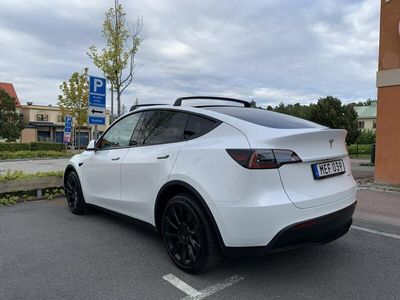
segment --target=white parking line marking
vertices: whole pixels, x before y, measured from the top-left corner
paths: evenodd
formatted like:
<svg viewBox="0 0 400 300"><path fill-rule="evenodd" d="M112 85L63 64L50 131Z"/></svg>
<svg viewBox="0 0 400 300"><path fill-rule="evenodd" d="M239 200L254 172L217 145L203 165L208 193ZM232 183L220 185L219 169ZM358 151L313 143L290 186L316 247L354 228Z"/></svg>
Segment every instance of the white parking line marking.
<svg viewBox="0 0 400 300"><path fill-rule="evenodd" d="M245 278L242 277L237 275L231 276L233 277L228 278L222 282L209 287L204 289L199 292L202 294L196 297L191 297L189 296L182 299L186 300L194 300L194 299L198 300L203 299L222 290L239 282Z"/></svg>
<svg viewBox="0 0 400 300"><path fill-rule="evenodd" d="M182 300L198 300L203 299L224 289L234 284L239 282L244 279L243 277L236 275L228 278L223 281L212 286L206 288L202 290L198 291L183 281L172 274L170 274L163 276L163 280L164 279L176 287L187 295L186 297L182 298Z"/></svg>
<svg viewBox="0 0 400 300"><path fill-rule="evenodd" d="M396 239L400 239L400 235L399 235L388 233L383 232L370 229L362 227L356 226L351 226L352 229L354 229L366 232L373 234L375 234L387 237Z"/></svg>
<svg viewBox="0 0 400 300"><path fill-rule="evenodd" d="M201 293L177 277L172 274L168 274L164 276L163 275L163 279L167 281L186 294L190 297L196 297L201 295Z"/></svg>

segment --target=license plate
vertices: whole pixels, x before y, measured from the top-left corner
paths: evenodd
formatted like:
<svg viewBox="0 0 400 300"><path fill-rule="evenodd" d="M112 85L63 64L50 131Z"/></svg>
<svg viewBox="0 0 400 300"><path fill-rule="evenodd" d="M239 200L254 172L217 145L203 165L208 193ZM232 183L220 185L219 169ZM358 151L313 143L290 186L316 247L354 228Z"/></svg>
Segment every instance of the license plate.
<svg viewBox="0 0 400 300"><path fill-rule="evenodd" d="M322 163L314 164L311 165L314 177L317 180L335 176L343 174L346 172L343 160L334 160L336 161L331 161Z"/></svg>

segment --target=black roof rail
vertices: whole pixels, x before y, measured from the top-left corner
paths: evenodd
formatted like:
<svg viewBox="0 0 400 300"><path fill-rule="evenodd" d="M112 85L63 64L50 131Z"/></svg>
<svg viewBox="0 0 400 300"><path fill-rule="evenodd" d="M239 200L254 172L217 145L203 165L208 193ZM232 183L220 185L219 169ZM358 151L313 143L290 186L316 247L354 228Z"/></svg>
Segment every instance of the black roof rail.
<svg viewBox="0 0 400 300"><path fill-rule="evenodd" d="M221 97L203 96L192 96L188 97L182 97L175 100L174 106L182 106L182 101L185 100L204 99L211 100L224 101L228 101L243 104L245 108L246 107L251 107L250 103L246 101L232 98ZM205 105L201 105L203 106L198 106L201 107L209 107Z"/></svg>
<svg viewBox="0 0 400 300"><path fill-rule="evenodd" d="M143 107L151 106L164 105L168 105L164 103L165 104L161 104L161 103L159 104L139 104L131 106L130 111L130 112L133 111L138 108Z"/></svg>

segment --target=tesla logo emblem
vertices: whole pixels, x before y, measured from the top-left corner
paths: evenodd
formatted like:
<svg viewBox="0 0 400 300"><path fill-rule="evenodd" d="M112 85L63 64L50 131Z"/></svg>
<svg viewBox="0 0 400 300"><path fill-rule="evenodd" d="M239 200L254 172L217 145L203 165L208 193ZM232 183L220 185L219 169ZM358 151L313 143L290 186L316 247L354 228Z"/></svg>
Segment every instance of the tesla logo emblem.
<svg viewBox="0 0 400 300"><path fill-rule="evenodd" d="M333 146L334 139L330 139L329 142L331 150L332 148L332 144Z"/></svg>

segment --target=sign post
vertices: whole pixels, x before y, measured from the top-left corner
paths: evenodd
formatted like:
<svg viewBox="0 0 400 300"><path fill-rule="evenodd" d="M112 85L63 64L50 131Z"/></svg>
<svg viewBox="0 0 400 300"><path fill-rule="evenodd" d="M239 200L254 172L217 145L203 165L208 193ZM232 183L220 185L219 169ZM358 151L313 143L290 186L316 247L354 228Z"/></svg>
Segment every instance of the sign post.
<svg viewBox="0 0 400 300"><path fill-rule="evenodd" d="M65 116L64 136L63 140L65 144L67 144L71 142L71 137L72 121L72 117L68 115L69 116Z"/></svg>
<svg viewBox="0 0 400 300"><path fill-rule="evenodd" d="M88 121L88 125L95 125L95 130L94 135L97 140L97 125L105 125L106 121L106 79L104 78L89 76L89 86Z"/></svg>

